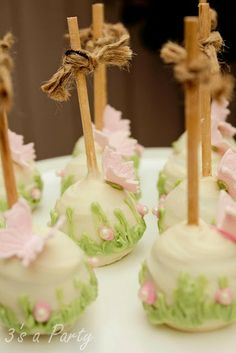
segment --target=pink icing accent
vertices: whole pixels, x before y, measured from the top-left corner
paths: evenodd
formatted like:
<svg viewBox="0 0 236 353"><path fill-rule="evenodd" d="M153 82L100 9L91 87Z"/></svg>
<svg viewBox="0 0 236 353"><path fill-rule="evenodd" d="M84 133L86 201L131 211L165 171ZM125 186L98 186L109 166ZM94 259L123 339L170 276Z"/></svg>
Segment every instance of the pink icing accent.
<svg viewBox="0 0 236 353"><path fill-rule="evenodd" d="M65 171L63 170L59 170L61 171L57 171L56 174L57 176L63 178L65 175Z"/></svg>
<svg viewBox="0 0 236 353"><path fill-rule="evenodd" d="M222 190L220 193L220 195L217 207L216 224L217 230L226 238L234 242L236 242L236 203L231 197L228 193Z"/></svg>
<svg viewBox="0 0 236 353"><path fill-rule="evenodd" d="M93 267L96 267L98 264L98 258L94 257L89 257L88 260L89 265Z"/></svg>
<svg viewBox="0 0 236 353"><path fill-rule="evenodd" d="M103 132L106 132L111 133L119 131L123 131L129 134L130 136L130 120L126 119L122 119L122 113L109 105L108 104L105 108L104 113L104 123Z"/></svg>
<svg viewBox="0 0 236 353"><path fill-rule="evenodd" d="M146 281L142 286L139 291L139 298L144 302L150 305L154 304L155 303L157 298L154 283L150 281Z"/></svg>
<svg viewBox="0 0 236 353"><path fill-rule="evenodd" d="M38 255L44 248L46 242L48 238L52 236L57 228L57 225L52 228L48 234L44 237L38 235L33 233L32 217L30 208L24 199L20 199L12 208L5 213L6 228L0 230L0 241L1 245L0 250L0 259L6 259L11 258L15 256L22 260L22 265L27 266L36 259Z"/></svg>
<svg viewBox="0 0 236 353"><path fill-rule="evenodd" d="M34 200L39 200L41 197L41 190L35 187L35 189L34 187L31 191L31 195Z"/></svg>
<svg viewBox="0 0 236 353"><path fill-rule="evenodd" d="M218 289L215 294L215 301L219 303L219 304L226 305L230 305L233 301L234 296L233 292L231 288L225 288L221 289Z"/></svg>
<svg viewBox="0 0 236 353"><path fill-rule="evenodd" d="M114 239L114 233L112 229L104 226L102 226L99 231L99 234L102 239L108 241L110 241Z"/></svg>
<svg viewBox="0 0 236 353"><path fill-rule="evenodd" d="M218 180L222 181L227 185L227 189L230 195L236 200L236 153L234 152L230 149L228 149L223 156L218 166Z"/></svg>
<svg viewBox="0 0 236 353"><path fill-rule="evenodd" d="M24 145L24 141L23 136L17 134L9 130L8 130L10 146L11 153L12 159L13 161L23 167L29 167L30 163L35 160L36 157L35 152L34 145L35 144L31 143Z"/></svg>
<svg viewBox="0 0 236 353"><path fill-rule="evenodd" d="M159 218L159 210L157 206L152 209L152 214L158 218Z"/></svg>
<svg viewBox="0 0 236 353"><path fill-rule="evenodd" d="M149 212L149 211L148 207L142 204L138 203L136 206L136 208L139 214L143 217Z"/></svg>
<svg viewBox="0 0 236 353"><path fill-rule="evenodd" d="M139 191L139 182L135 178L135 173L134 166L132 161L124 161L122 157L111 149L106 147L103 153L102 160L104 175L105 180L119 185L125 189L131 192L135 193Z"/></svg>
<svg viewBox="0 0 236 353"><path fill-rule="evenodd" d="M51 315L52 310L51 309L50 305L48 303L41 301L34 306L33 311L33 315L36 321L40 323L43 323L48 321Z"/></svg>

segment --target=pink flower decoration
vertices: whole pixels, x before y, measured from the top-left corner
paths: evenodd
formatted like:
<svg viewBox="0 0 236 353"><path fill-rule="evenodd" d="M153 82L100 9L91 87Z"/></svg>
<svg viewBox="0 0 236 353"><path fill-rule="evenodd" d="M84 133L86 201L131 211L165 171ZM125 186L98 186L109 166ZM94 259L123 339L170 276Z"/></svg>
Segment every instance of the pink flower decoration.
<svg viewBox="0 0 236 353"><path fill-rule="evenodd" d="M48 303L41 301L34 306L33 311L33 315L36 321L40 323L43 323L48 321L51 315L52 310L51 309L50 305Z"/></svg>
<svg viewBox="0 0 236 353"><path fill-rule="evenodd" d="M31 190L31 195L34 200L39 200L41 197L41 190L39 188L35 187Z"/></svg>
<svg viewBox="0 0 236 353"><path fill-rule="evenodd" d="M223 136L219 128L219 122L215 120L212 120L211 125L211 142L212 146L216 147L218 152L222 155L230 148L230 144L227 141Z"/></svg>
<svg viewBox="0 0 236 353"><path fill-rule="evenodd" d="M223 156L218 166L218 180L219 180L225 183L227 187L227 190L232 197L236 200L236 153L234 152L230 149L228 149Z"/></svg>
<svg viewBox="0 0 236 353"><path fill-rule="evenodd" d="M29 167L30 163L35 160L36 157L35 152L34 145L35 144L31 143L25 145L23 144L24 140L23 141L23 136L17 134L9 130L8 130L10 146L11 153L12 159L13 161L23 167Z"/></svg>
<svg viewBox="0 0 236 353"><path fill-rule="evenodd" d="M228 108L229 102L224 98L219 101L217 100L213 100L211 106L211 116L212 120L216 120L218 122L224 122L229 114L230 112L230 110Z"/></svg>
<svg viewBox="0 0 236 353"><path fill-rule="evenodd" d="M102 226L99 231L99 234L102 239L108 241L110 241L114 239L114 233L112 229L104 226Z"/></svg>
<svg viewBox="0 0 236 353"><path fill-rule="evenodd" d="M135 150L138 156L141 157L144 151L144 147L140 144L138 143L137 142Z"/></svg>
<svg viewBox="0 0 236 353"><path fill-rule="evenodd" d="M131 192L135 193L139 191L139 182L135 178L135 172L134 168L133 161L124 161L122 157L111 149L106 147L103 153L102 162L105 180L112 183L119 185L125 189Z"/></svg>
<svg viewBox="0 0 236 353"><path fill-rule="evenodd" d="M230 305L233 301L234 296L233 292L231 288L224 288L222 289L218 289L215 295L215 301L219 303L219 304L226 305Z"/></svg>
<svg viewBox="0 0 236 353"><path fill-rule="evenodd" d="M218 129L221 134L225 137L233 137L236 133L236 128L231 125L230 123L224 122L219 122L218 125Z"/></svg>
<svg viewBox="0 0 236 353"><path fill-rule="evenodd" d="M226 238L234 242L236 242L236 202L232 199L228 193L222 190L220 193L220 195L217 207L216 224L217 230Z"/></svg>
<svg viewBox="0 0 236 353"><path fill-rule="evenodd" d="M6 228L0 230L0 259L6 259L11 258L15 256L22 260L22 265L27 266L36 259L38 255L43 249L48 238L52 236L57 228L61 225L61 218L55 226L51 228L50 232L44 237L38 235L33 233L32 217L30 208L24 199L20 199L10 210L5 213Z"/></svg>
<svg viewBox="0 0 236 353"><path fill-rule="evenodd" d="M57 171L56 174L57 176L63 178L65 175L65 170L62 169L62 170Z"/></svg>
<svg viewBox="0 0 236 353"><path fill-rule="evenodd" d="M130 139L125 131L119 131L112 133L102 132L104 131L99 131L95 129L94 132L94 136L95 140L99 145L103 150L106 146L107 146L113 149L119 154L124 157L131 157L135 154L135 150L137 143L136 139L131 138Z"/></svg>
<svg viewBox="0 0 236 353"><path fill-rule="evenodd" d="M113 133L118 131L122 131L127 133L129 137L130 133L130 120L126 119L122 119L122 113L109 105L108 104L105 108L104 115L104 123L103 132L108 133Z"/></svg>
<svg viewBox="0 0 236 353"><path fill-rule="evenodd" d="M144 302L150 305L153 305L156 301L157 298L154 283L150 281L146 281L142 286L139 291L139 298Z"/></svg>
<svg viewBox="0 0 236 353"><path fill-rule="evenodd" d="M143 217L149 212L149 211L148 207L142 204L138 203L136 206L136 208L139 214Z"/></svg>

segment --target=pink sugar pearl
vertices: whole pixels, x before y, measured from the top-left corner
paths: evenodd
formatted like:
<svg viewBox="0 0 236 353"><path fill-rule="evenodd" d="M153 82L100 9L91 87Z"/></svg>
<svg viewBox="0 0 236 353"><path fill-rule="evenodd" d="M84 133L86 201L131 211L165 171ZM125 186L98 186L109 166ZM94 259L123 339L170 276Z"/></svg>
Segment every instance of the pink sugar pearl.
<svg viewBox="0 0 236 353"><path fill-rule="evenodd" d="M51 308L49 304L45 302L41 301L36 304L33 309L33 315L36 321L40 323L43 323L48 321L51 315Z"/></svg>
<svg viewBox="0 0 236 353"><path fill-rule="evenodd" d="M233 301L234 296L231 288L225 288L221 289L218 289L215 295L215 300L220 304L226 305L230 305Z"/></svg>
<svg viewBox="0 0 236 353"><path fill-rule="evenodd" d="M142 286L139 291L139 298L144 302L150 305L154 304L157 298L156 295L155 287L152 281L146 281Z"/></svg>
<svg viewBox="0 0 236 353"><path fill-rule="evenodd" d="M95 267L98 265L98 258L94 257L89 257L88 260L88 264L89 262L90 266Z"/></svg>
<svg viewBox="0 0 236 353"><path fill-rule="evenodd" d="M136 208L139 214L143 217L149 212L148 207L142 204L138 203L136 206Z"/></svg>
<svg viewBox="0 0 236 353"><path fill-rule="evenodd" d="M103 240L110 241L114 239L114 233L112 229L105 226L103 226L101 227L99 232L100 236Z"/></svg>
<svg viewBox="0 0 236 353"><path fill-rule="evenodd" d="M39 200L41 196L41 192L40 189L35 187L35 188L32 189L31 194L32 198L35 200Z"/></svg>

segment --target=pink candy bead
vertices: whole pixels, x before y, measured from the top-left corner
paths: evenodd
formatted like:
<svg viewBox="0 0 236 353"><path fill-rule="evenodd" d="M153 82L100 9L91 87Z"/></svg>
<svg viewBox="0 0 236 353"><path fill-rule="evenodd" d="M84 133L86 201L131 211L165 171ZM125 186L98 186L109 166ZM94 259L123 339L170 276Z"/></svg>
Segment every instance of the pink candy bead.
<svg viewBox="0 0 236 353"><path fill-rule="evenodd" d="M156 207L152 209L152 214L158 218L159 218L159 211L158 207Z"/></svg>
<svg viewBox="0 0 236 353"><path fill-rule="evenodd" d="M234 295L233 296L233 292L231 288L224 288L222 289L218 289L215 295L215 300L220 304L226 305L230 305L232 303Z"/></svg>
<svg viewBox="0 0 236 353"><path fill-rule="evenodd" d="M146 303L151 305L154 304L157 298L154 283L150 281L148 281L143 284L144 285L140 288L139 292L139 296L142 301Z"/></svg>
<svg viewBox="0 0 236 353"><path fill-rule="evenodd" d="M33 315L36 321L40 323L43 323L48 321L51 315L51 308L49 304L45 302L38 302L34 307L33 311Z"/></svg>
<svg viewBox="0 0 236 353"><path fill-rule="evenodd" d="M149 210L148 211L148 207L142 204L138 203L136 206L136 208L139 214L143 217L147 214Z"/></svg>
<svg viewBox="0 0 236 353"><path fill-rule="evenodd" d="M89 257L88 260L88 264L89 262L90 266L95 267L98 265L98 258L94 257Z"/></svg>
<svg viewBox="0 0 236 353"><path fill-rule="evenodd" d="M32 189L31 194L32 198L35 200L39 200L41 196L41 192L40 189L39 189L35 187L35 188Z"/></svg>
<svg viewBox="0 0 236 353"><path fill-rule="evenodd" d="M104 240L110 241L114 239L114 234L112 229L105 226L102 226L100 229L99 233L101 238Z"/></svg>

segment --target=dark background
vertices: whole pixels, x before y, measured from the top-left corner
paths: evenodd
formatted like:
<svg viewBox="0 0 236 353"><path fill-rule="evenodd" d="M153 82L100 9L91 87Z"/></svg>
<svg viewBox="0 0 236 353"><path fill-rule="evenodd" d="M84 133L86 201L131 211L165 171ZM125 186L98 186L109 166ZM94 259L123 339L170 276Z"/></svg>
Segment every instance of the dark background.
<svg viewBox="0 0 236 353"><path fill-rule="evenodd" d="M59 66L63 53L67 46L63 36L66 31L66 16L78 16L80 28L90 25L91 19L91 6L94 1L84 0L0 0L0 36L11 30L17 39L14 49L15 68L14 75L14 84L15 94L14 107L9 117L10 128L16 132L24 134L26 142L34 141L39 159L62 155L70 154L76 140L81 134L81 126L79 110L75 92L70 102L58 104L49 99L40 90L40 84L51 76ZM181 88L174 82L171 70L166 67L159 59L159 50L161 46L167 39L182 40L183 22L183 15L197 15L198 0L167 1L151 0L105 0L106 20L110 22L124 21L130 30L131 38L131 46L135 53L129 72L113 68L108 74L109 103L118 109L123 111L124 117L131 118L133 135L145 146L168 146L183 130L183 100ZM211 1L211 5L219 12L219 29L226 43L225 50L221 58L235 70L236 48L234 10L234 1ZM230 119L236 126L236 105L231 103L232 113ZM92 109L92 78L88 78L88 84Z"/></svg>

